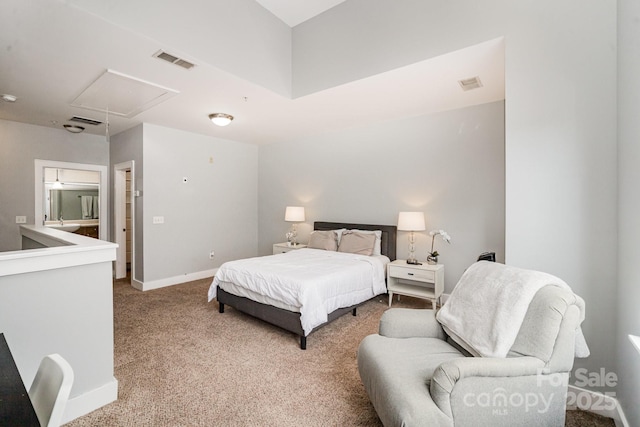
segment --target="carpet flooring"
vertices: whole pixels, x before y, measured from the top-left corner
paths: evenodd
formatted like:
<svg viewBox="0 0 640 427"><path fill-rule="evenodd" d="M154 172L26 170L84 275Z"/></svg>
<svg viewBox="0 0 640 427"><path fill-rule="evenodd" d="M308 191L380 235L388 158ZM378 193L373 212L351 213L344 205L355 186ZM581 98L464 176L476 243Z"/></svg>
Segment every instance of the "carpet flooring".
<svg viewBox="0 0 640 427"><path fill-rule="evenodd" d="M361 384L356 365L356 350L363 336L377 332L379 318L387 307L386 296L374 298L359 308L357 316L346 315L309 335L306 351L300 350L298 340L294 335L229 308L221 315L216 302L206 303L206 293L211 280L206 279L146 292L137 291L124 282L115 282L114 288L115 376L119 383L119 396L117 401L66 424L74 427L95 426L382 426ZM582 411L568 411L566 426L598 427L613 426L612 420ZM430 308L430 303L403 296L400 302L394 302L394 307Z"/></svg>

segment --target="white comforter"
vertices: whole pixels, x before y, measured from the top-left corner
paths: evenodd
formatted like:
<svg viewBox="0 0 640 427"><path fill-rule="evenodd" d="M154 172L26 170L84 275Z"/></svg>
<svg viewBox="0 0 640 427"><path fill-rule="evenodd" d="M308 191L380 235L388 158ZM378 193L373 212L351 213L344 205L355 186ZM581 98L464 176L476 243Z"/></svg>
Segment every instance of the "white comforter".
<svg viewBox="0 0 640 427"><path fill-rule="evenodd" d="M328 314L337 309L354 305L386 292L385 275L385 264L390 260L383 256L367 256L305 248L276 255L245 259L224 263L217 272L208 292L208 301L213 300L216 296L217 286L223 282L228 282L283 303L300 309L302 327L306 336L315 328L328 320Z"/></svg>

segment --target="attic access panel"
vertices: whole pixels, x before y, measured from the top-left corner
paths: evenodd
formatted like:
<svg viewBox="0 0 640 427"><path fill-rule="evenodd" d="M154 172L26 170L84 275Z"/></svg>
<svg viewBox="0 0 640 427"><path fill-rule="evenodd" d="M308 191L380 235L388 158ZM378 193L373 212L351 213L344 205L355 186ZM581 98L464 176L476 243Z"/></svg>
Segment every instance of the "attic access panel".
<svg viewBox="0 0 640 427"><path fill-rule="evenodd" d="M180 93L172 89L167 88L108 69L96 80L83 91L71 104L73 106L120 116L130 118Z"/></svg>

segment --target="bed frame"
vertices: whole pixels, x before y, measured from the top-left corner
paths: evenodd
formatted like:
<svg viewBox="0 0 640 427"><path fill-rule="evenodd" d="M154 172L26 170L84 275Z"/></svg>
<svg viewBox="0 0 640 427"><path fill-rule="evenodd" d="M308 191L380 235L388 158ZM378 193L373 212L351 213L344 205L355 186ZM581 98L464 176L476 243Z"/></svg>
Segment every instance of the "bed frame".
<svg viewBox="0 0 640 427"><path fill-rule="evenodd" d="M300 337L300 346L301 350L306 350L307 339L302 328L300 320L300 313L286 310L254 301L244 297L240 297L225 291L218 287L217 292L217 299L219 303L219 312L224 313L225 304L235 309L294 333ZM341 228L367 230L382 230L381 253L389 257L391 261L396 259L397 226L327 222L314 222L314 230L333 230ZM353 316L356 316L356 308L365 302L353 306L338 309L328 314L328 321L314 328L314 331L351 311Z"/></svg>

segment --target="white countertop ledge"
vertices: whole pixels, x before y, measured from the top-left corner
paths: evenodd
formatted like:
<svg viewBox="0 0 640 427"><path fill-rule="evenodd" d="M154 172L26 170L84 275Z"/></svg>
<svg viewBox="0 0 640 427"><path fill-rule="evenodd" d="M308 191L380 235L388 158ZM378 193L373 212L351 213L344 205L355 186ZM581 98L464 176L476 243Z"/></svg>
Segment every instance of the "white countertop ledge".
<svg viewBox="0 0 640 427"><path fill-rule="evenodd" d="M39 271L105 262L115 261L117 244L59 230L44 226L26 225L20 225L21 235L47 247L38 249L28 249L16 251L0 252L0 277Z"/></svg>

